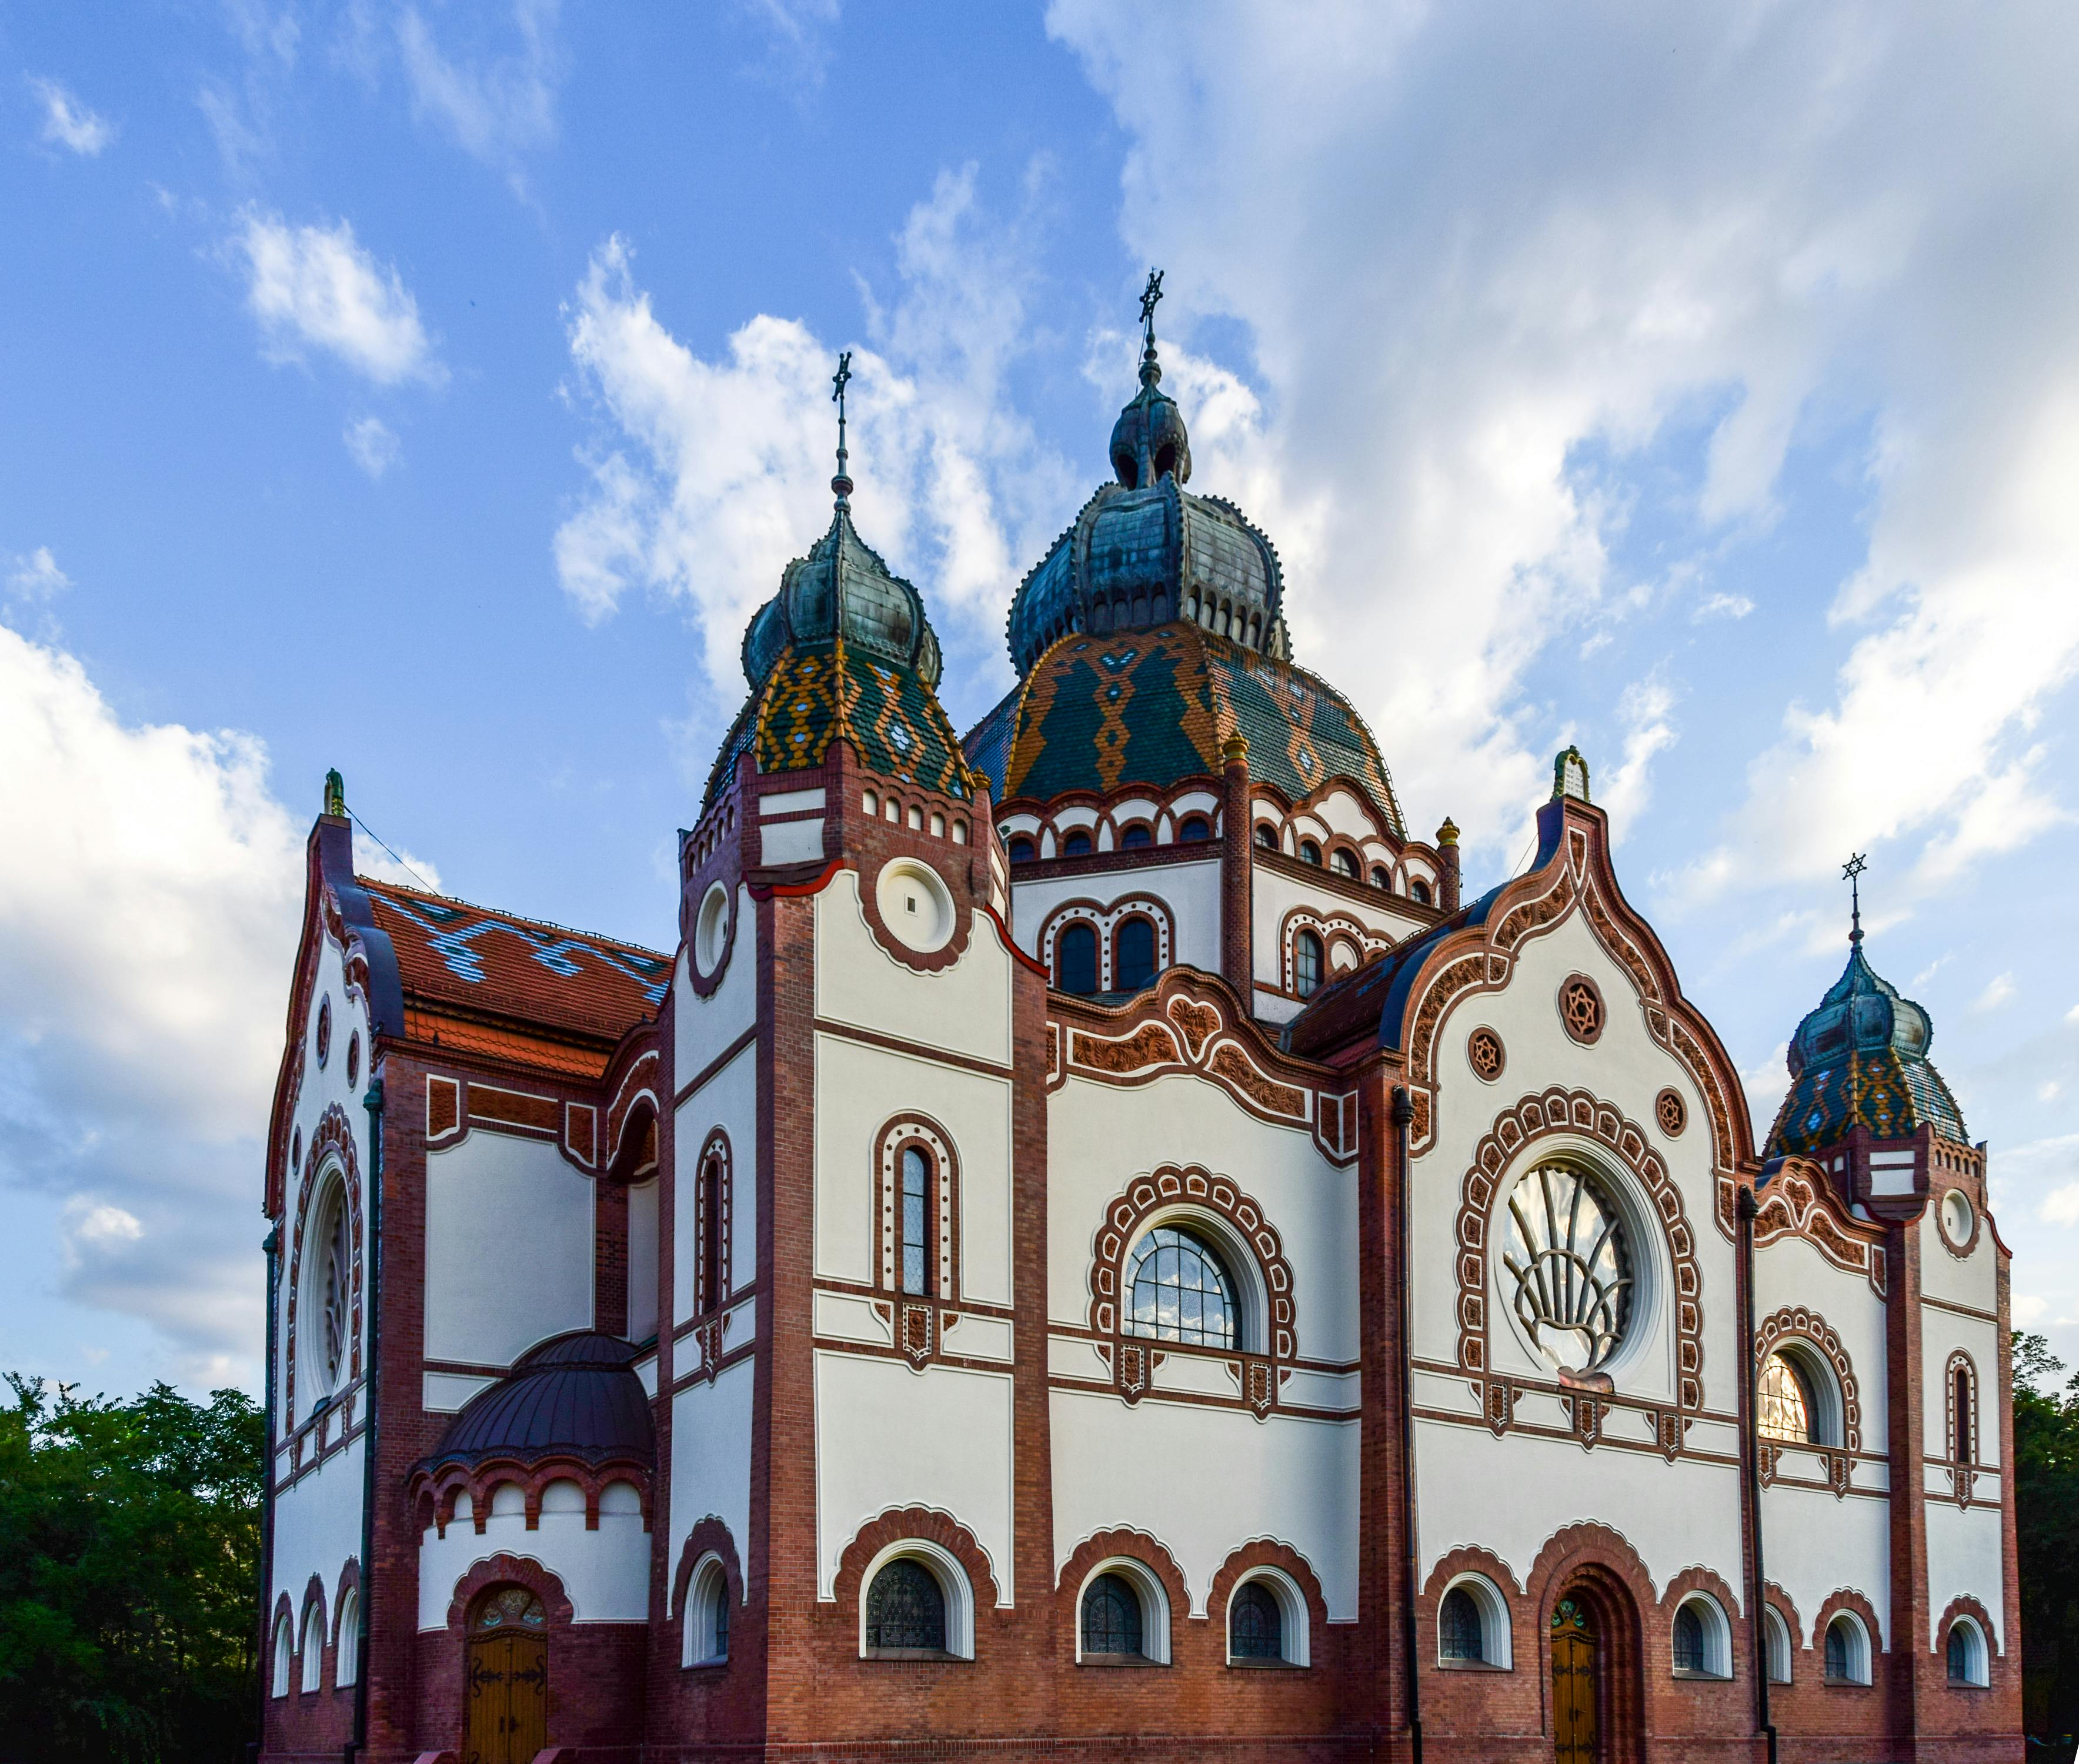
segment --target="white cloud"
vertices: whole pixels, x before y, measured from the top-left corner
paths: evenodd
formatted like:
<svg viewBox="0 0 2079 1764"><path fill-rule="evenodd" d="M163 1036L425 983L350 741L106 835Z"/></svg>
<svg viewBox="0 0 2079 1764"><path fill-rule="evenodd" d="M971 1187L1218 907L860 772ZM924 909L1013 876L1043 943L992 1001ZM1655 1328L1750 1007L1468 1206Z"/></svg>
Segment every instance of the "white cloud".
<svg viewBox="0 0 2079 1764"><path fill-rule="evenodd" d="M1740 1071L1739 1076L1742 1089L1748 1103L1757 1144L1765 1140L1789 1083L1788 1064L1788 1042L1781 1042L1756 1066Z"/></svg>
<svg viewBox="0 0 2079 1764"><path fill-rule="evenodd" d="M379 480L399 458L399 443L397 436L379 418L370 415L349 423L343 434L344 443L358 466L372 479Z"/></svg>
<svg viewBox="0 0 2079 1764"><path fill-rule="evenodd" d="M567 316L579 385L603 420L600 440L582 453L592 480L584 500L558 530L554 554L562 583L587 619L604 618L632 587L686 600L704 629L710 679L728 703L742 693L738 643L751 611L776 591L785 562L802 554L829 524L835 434L830 385L837 350L797 320L761 314L738 328L714 359L704 359L670 332L634 280L631 247L615 236L596 251ZM1037 456L1028 428L1006 408L1002 378L1027 333L1020 236L978 209L971 169L942 177L897 241L901 292L887 307L867 295L869 346L855 346L847 403L855 521L867 541L922 587L941 637L968 638L981 658L980 682L1000 675L1002 597L1025 550L1044 542L1043 512L1073 494L1060 462Z"/></svg>
<svg viewBox="0 0 2079 1764"><path fill-rule="evenodd" d="M70 579L60 569L49 547L43 546L24 556L18 557L6 580L9 599L45 604L73 586Z"/></svg>
<svg viewBox="0 0 2079 1764"><path fill-rule="evenodd" d="M1701 622L1709 619L1721 617L1734 620L1744 619L1755 610L1755 603L1746 595L1717 591L1700 604L1692 617L1694 622Z"/></svg>
<svg viewBox="0 0 2079 1764"><path fill-rule="evenodd" d="M2079 1182L2073 1182L2052 1191L2043 1201L2041 1209L2042 1216L2048 1223L2067 1226L2079 1225Z"/></svg>
<svg viewBox="0 0 2079 1764"><path fill-rule="evenodd" d="M2014 994L2016 989L2012 973L2005 972L1993 977L1970 1007L1975 1011L1982 1013L1994 1009L2007 1002Z"/></svg>
<svg viewBox="0 0 2079 1764"><path fill-rule="evenodd" d="M84 105L61 84L47 78L31 77L28 83L44 107L44 114L41 139L47 143L63 146L76 154L90 157L97 156L114 141L117 132L115 126Z"/></svg>
<svg viewBox="0 0 2079 1764"><path fill-rule="evenodd" d="M511 10L518 45L508 52L487 52L475 56L451 54L439 44L425 16L416 6L405 6L396 24L399 46L416 113L444 127L467 153L484 163L507 170L518 185L515 162L521 153L552 143L557 133L556 95L563 65L555 35L557 0L517 0Z"/></svg>
<svg viewBox="0 0 2079 1764"><path fill-rule="evenodd" d="M303 830L266 788L265 753L250 736L124 722L69 654L0 629L0 820L19 834L0 842L0 1164L14 1184L65 1198L47 1257L69 1297L150 1321L169 1344L177 1369L211 1377L234 1362L249 1376L260 1325L255 1224L260 1149L301 904Z"/></svg>
<svg viewBox="0 0 2079 1764"><path fill-rule="evenodd" d="M1657 675L1634 683L1626 690L1617 709L1625 737L1620 763L1598 782L1595 796L1609 815L1613 842L1621 844L1646 811L1652 795L1651 766L1655 757L1673 745L1678 738L1672 717L1675 696L1667 681Z"/></svg>
<svg viewBox="0 0 2079 1764"><path fill-rule="evenodd" d="M1624 474L1705 401L1718 409L1691 517L1707 533L1773 520L1786 452L1812 411L1868 423L1868 553L1838 598L1830 701L1792 706L1727 817L1727 850L1705 854L1687 880L1691 895L1827 874L1843 838L1957 848L1957 863L2038 834L2055 814L2052 774L2017 756L2013 743L2079 659L2079 502L2069 491L2079 444L2079 311L2056 293L2079 279L2079 185L2064 173L2079 150L2079 40L2050 7L2010 8L1990 24L1938 8L1509 15L1478 6L1256 7L1233 0L1173 14L1093 0L1053 0L1048 27L1076 51L1128 136L1121 231L1137 257L1163 265L1181 307L1240 317L1249 327L1282 471L1323 494L1322 572L1295 585L1291 615L1303 654L1364 653L1374 664L1363 706L1378 726L1423 731L1395 763L1412 796L1445 803L1476 836L1513 846L1557 721L1524 696L1529 664L1611 591L1605 562L1623 513L1572 466L1589 445ZM2018 819L1970 813L1990 789L2004 791Z"/></svg>
<svg viewBox="0 0 2079 1764"><path fill-rule="evenodd" d="M297 359L306 345L328 351L360 374L385 386L415 379L437 384L446 378L419 316L417 305L394 267L380 265L358 242L350 224L343 219L333 227L292 227L280 219L249 211L236 243L249 272L249 305L266 332L270 352L278 359Z"/></svg>

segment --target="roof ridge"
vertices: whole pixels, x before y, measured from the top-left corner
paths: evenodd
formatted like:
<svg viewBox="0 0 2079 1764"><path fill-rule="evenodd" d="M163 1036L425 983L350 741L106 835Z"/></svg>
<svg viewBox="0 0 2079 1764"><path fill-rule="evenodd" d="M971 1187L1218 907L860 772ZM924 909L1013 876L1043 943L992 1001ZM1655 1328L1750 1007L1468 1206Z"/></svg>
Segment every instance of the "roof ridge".
<svg viewBox="0 0 2079 1764"><path fill-rule="evenodd" d="M606 945L668 964L671 958L665 953L633 941L496 907L457 897L357 874L354 880L366 890L379 893L392 892L417 900L435 901L448 906L464 908L471 911Z"/></svg>

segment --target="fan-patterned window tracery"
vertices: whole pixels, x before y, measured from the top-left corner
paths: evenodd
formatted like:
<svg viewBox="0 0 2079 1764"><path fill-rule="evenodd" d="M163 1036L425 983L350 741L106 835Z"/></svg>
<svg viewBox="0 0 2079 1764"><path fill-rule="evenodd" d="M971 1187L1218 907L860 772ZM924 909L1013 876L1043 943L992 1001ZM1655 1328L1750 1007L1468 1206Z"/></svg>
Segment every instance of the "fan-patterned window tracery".
<svg viewBox="0 0 2079 1764"><path fill-rule="evenodd" d="M1508 1199L1509 1231L1502 1259L1514 1282L1513 1309L1539 1352L1562 1369L1583 1373L1602 1365L1617 1350L1628 1323L1634 1280L1626 1235L1616 1202L1600 1181L1572 1164L1542 1164L1518 1181Z"/></svg>
<svg viewBox="0 0 2079 1764"><path fill-rule="evenodd" d="M1237 1308L1232 1280L1215 1251L1194 1234L1173 1227L1157 1226L1143 1238L1129 1258L1127 1273L1128 1295L1124 1333L1211 1348L1230 1348L1235 1345Z"/></svg>
<svg viewBox="0 0 2079 1764"><path fill-rule="evenodd" d="M505 1630L540 1631L546 1626L546 1613L538 1597L525 1587L508 1585L492 1589L479 1599L475 1607L471 1628L479 1633Z"/></svg>
<svg viewBox="0 0 2079 1764"><path fill-rule="evenodd" d="M350 1324L351 1252L349 1222L344 1186L336 1184L328 1195L320 1271L320 1380L322 1390L328 1391L337 1387L347 1359Z"/></svg>

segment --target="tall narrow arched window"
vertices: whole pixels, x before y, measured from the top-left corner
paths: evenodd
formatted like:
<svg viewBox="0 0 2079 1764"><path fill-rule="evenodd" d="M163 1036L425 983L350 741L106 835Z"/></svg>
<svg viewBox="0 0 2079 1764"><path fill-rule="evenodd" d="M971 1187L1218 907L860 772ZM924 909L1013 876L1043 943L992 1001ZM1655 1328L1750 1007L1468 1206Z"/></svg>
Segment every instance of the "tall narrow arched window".
<svg viewBox="0 0 2079 1764"><path fill-rule="evenodd" d="M1953 1451L1955 1462L1962 1466L1974 1462L1975 1411L1973 1382L1969 1368L1960 1362L1952 1367Z"/></svg>
<svg viewBox="0 0 2079 1764"><path fill-rule="evenodd" d="M1194 1233L1170 1226L1158 1226L1143 1236L1129 1258L1126 1272L1127 1302L1123 1326L1125 1333L1201 1346L1231 1349L1235 1344L1238 1316L1236 1295L1230 1274L1211 1246Z"/></svg>
<svg viewBox="0 0 2079 1764"><path fill-rule="evenodd" d="M1826 1678L1830 1682L1847 1682L1850 1678L1850 1644L1848 1627L1838 1618L1827 1629L1825 1638L1824 1670Z"/></svg>
<svg viewBox="0 0 2079 1764"><path fill-rule="evenodd" d="M274 1628L270 1688L273 1696L287 1697L291 1687L294 1649L293 1626L290 1617L285 1611L278 1617Z"/></svg>
<svg viewBox="0 0 2079 1764"><path fill-rule="evenodd" d="M307 1280L305 1305L297 1325L299 1332L307 1331L305 1348L300 1356L314 1396L325 1396L340 1387L349 1369L352 1343L352 1274L351 1222L345 1183L336 1173L321 1185L313 1213L316 1229L306 1238L312 1259Z"/></svg>
<svg viewBox="0 0 2079 1764"><path fill-rule="evenodd" d="M1113 989L1119 992L1137 993L1152 983L1157 972L1157 948L1156 926L1145 917L1134 916L1120 922L1114 934Z"/></svg>
<svg viewBox="0 0 2079 1764"><path fill-rule="evenodd" d="M307 1609L303 1632L300 1690L306 1693L317 1691L321 1687L324 1651L325 1641L325 1620L322 1604L314 1600Z"/></svg>
<svg viewBox="0 0 2079 1764"><path fill-rule="evenodd" d="M901 1290L910 1294L928 1297L931 1291L931 1223L933 1216L931 1161L919 1145L905 1146L900 1156L900 1192L898 1198L899 1267Z"/></svg>
<svg viewBox="0 0 2079 1764"><path fill-rule="evenodd" d="M729 1649L730 1602L726 1574L719 1558L710 1554L696 1569L692 1578L684 1616L684 1664L688 1666L718 1664L726 1661Z"/></svg>
<svg viewBox="0 0 2079 1764"><path fill-rule="evenodd" d="M1103 1657L1139 1657L1144 1653L1142 1614L1139 1596L1122 1575L1109 1572L1095 1576L1083 1595L1081 1611L1081 1648L1084 1655Z"/></svg>
<svg viewBox="0 0 2079 1764"><path fill-rule="evenodd" d="M1098 935L1094 926L1080 920L1064 927L1056 939L1056 985L1062 992L1082 996L1094 995L1098 990Z"/></svg>
<svg viewBox="0 0 2079 1764"><path fill-rule="evenodd" d="M697 1269L697 1309L709 1314L718 1308L722 1300L722 1164L718 1153L711 1152L703 1160L699 1173Z"/></svg>
<svg viewBox="0 0 2079 1764"><path fill-rule="evenodd" d="M1442 1659L1479 1662L1484 1660L1483 1635L1480 1614L1471 1592L1462 1585L1447 1591L1439 1608L1439 1654Z"/></svg>
<svg viewBox="0 0 2079 1764"><path fill-rule="evenodd" d="M1302 930L1296 935L1294 946L1294 989L1301 998L1310 997L1321 983L1324 964L1324 948L1320 935L1310 930Z"/></svg>
<svg viewBox="0 0 2079 1764"><path fill-rule="evenodd" d="M358 1591L349 1588L341 1600L338 1623L335 1677L337 1686L349 1687L357 1682L358 1668L359 1626Z"/></svg>
<svg viewBox="0 0 2079 1764"><path fill-rule="evenodd" d="M1769 1355L1759 1382L1757 1422L1759 1431L1764 1436L1801 1444L1815 1441L1814 1418L1817 1406L1806 1376L1786 1355L1778 1352Z"/></svg>
<svg viewBox="0 0 2079 1764"><path fill-rule="evenodd" d="M1705 1671L1705 1648L1704 1628L1700 1615L1693 1607L1685 1603L1675 1614L1672 1637L1673 1665L1676 1673L1701 1674Z"/></svg>
<svg viewBox="0 0 2079 1764"><path fill-rule="evenodd" d="M1764 1607L1765 1631L1765 1650L1768 1676L1772 1682L1787 1683L1792 1682L1792 1645L1788 1624L1773 1605Z"/></svg>

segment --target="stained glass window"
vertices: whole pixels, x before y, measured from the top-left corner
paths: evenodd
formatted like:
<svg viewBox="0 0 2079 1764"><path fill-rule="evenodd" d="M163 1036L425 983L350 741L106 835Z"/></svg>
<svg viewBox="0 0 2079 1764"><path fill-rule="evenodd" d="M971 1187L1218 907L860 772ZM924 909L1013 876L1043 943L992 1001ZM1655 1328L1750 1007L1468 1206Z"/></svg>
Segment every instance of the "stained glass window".
<svg viewBox="0 0 2079 1764"><path fill-rule="evenodd" d="M1127 1334L1228 1349L1235 1346L1236 1304L1228 1273L1213 1249L1189 1232L1170 1227L1157 1227L1142 1239L1131 1256L1127 1273L1131 1304L1124 1326Z"/></svg>
<svg viewBox="0 0 2079 1764"><path fill-rule="evenodd" d="M492 1589L482 1598L476 1607L474 1628L480 1632L509 1629L538 1630L545 1627L546 1614L538 1597L525 1587L508 1585Z"/></svg>
<svg viewBox="0 0 2079 1764"><path fill-rule="evenodd" d="M927 1250L931 1166L922 1148L910 1144L900 1154L901 1189L900 1199L901 1290L908 1294L923 1295L931 1292Z"/></svg>
<svg viewBox="0 0 2079 1764"><path fill-rule="evenodd" d="M945 1645L945 1603L943 1593L935 1577L918 1561L905 1557L887 1563L876 1575L868 1592L866 1616L866 1646L869 1651L943 1651Z"/></svg>
<svg viewBox="0 0 2079 1764"><path fill-rule="evenodd" d="M1969 1682L1971 1679L1970 1639L1963 1624L1953 1624L1948 1634L1946 1651L1947 1678L1953 1682Z"/></svg>
<svg viewBox="0 0 2079 1764"><path fill-rule="evenodd" d="M1085 1593L1081 1606L1082 1649L1086 1655L1140 1655L1143 1652L1142 1615L1139 1599L1128 1582L1119 1574L1107 1572L1095 1578Z"/></svg>
<svg viewBox="0 0 2079 1764"><path fill-rule="evenodd" d="M1614 1202L1596 1179L1571 1165L1547 1164L1529 1171L1516 1184L1508 1200L1509 1229L1502 1260L1515 1282L1514 1312L1541 1353L1562 1369L1585 1372L1601 1365L1617 1350L1628 1320L1632 1280L1625 1235Z"/></svg>
<svg viewBox="0 0 2079 1764"><path fill-rule="evenodd" d="M1836 1617L1830 1624L1826 1633L1824 1646L1824 1673L1829 1681L1849 1682L1852 1680L1853 1650L1849 1623L1845 1618Z"/></svg>
<svg viewBox="0 0 2079 1764"><path fill-rule="evenodd" d="M1439 1652L1442 1658L1479 1662L1485 1658L1483 1628L1475 1599L1465 1586L1453 1587L1445 1595L1439 1611Z"/></svg>
<svg viewBox="0 0 2079 1764"><path fill-rule="evenodd" d="M1121 992L1138 992L1149 984L1155 976L1157 964L1157 938L1155 925L1146 918L1133 917L1121 922L1115 934L1114 955L1114 989Z"/></svg>
<svg viewBox="0 0 2079 1764"><path fill-rule="evenodd" d="M1282 1616L1276 1597L1259 1581L1249 1581L1237 1590L1230 1603L1230 1657L1236 1659L1278 1660L1282 1657Z"/></svg>
<svg viewBox="0 0 2079 1764"><path fill-rule="evenodd" d="M1771 1354L1764 1366L1758 1389L1758 1429L1764 1436L1800 1443L1813 1442L1813 1418L1817 1408L1805 1376L1784 1354Z"/></svg>

